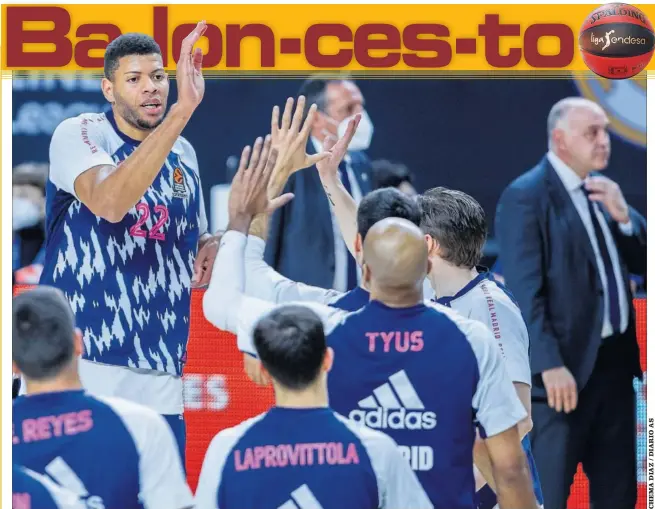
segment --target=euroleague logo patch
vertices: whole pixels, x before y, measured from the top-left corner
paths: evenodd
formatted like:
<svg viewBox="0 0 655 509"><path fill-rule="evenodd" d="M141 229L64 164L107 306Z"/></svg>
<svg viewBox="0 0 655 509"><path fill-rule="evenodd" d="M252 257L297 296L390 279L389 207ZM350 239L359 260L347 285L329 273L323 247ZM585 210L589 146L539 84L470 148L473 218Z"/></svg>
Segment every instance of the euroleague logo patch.
<svg viewBox="0 0 655 509"><path fill-rule="evenodd" d="M185 182L184 174L179 167L175 167L173 174L173 197L178 198L186 198L188 194Z"/></svg>
<svg viewBox="0 0 655 509"><path fill-rule="evenodd" d="M655 36L651 23L641 10L628 4L620 3L610 3L597 8L586 19L581 29L579 37L579 45L583 60L590 70L602 77L610 79L624 79L632 77L644 70L652 58L655 47Z"/></svg>

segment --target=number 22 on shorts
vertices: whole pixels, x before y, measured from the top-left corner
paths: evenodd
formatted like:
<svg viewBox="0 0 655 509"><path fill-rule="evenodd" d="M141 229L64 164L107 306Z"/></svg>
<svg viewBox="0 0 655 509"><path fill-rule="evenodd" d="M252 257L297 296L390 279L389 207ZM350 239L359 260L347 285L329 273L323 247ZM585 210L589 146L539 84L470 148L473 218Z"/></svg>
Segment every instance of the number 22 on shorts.
<svg viewBox="0 0 655 509"><path fill-rule="evenodd" d="M139 213L139 217L137 221L130 229L130 235L137 237L149 238L155 240L165 240L165 235L161 230L168 219L169 215L167 207L163 205L156 205L154 208L154 212L160 216L149 231L140 228L142 227L150 217L150 207L145 203L141 202L136 205L136 209Z"/></svg>

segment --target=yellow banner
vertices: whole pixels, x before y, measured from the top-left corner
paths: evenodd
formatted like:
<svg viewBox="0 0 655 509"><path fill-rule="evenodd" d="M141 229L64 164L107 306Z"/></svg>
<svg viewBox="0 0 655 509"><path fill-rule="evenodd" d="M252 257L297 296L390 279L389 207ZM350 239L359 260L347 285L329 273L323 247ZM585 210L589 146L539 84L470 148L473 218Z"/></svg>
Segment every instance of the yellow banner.
<svg viewBox="0 0 655 509"><path fill-rule="evenodd" d="M123 32L142 32L153 36L161 47L166 68L174 71L181 41L201 19L207 20L208 28L199 45L204 51L204 66L207 70L244 72L345 71L353 72L392 71L413 72L430 71L588 71L579 51L578 40L582 24L597 5L167 5L102 5L3 5L2 70L102 70L106 44ZM635 5L651 19L655 19L655 5ZM655 69L655 60L646 69Z"/></svg>

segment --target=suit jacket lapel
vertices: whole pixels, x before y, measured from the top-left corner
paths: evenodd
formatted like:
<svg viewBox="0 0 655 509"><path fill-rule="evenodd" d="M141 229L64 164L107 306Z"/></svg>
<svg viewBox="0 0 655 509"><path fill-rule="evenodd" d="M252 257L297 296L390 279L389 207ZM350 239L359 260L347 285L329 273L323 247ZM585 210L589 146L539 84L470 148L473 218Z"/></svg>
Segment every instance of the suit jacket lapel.
<svg viewBox="0 0 655 509"><path fill-rule="evenodd" d="M598 268L595 254L588 233L572 200L567 190L559 177L546 157L543 163L546 172L550 196L552 201L562 218L566 218L567 222L570 226L575 237L581 239L580 244L585 252L589 260L593 265L598 273Z"/></svg>

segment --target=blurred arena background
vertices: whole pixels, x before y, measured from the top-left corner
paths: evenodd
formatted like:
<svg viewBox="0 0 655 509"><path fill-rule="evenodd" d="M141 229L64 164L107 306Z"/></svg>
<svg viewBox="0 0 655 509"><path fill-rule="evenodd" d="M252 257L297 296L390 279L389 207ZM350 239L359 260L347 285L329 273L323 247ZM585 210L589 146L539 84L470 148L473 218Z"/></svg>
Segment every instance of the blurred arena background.
<svg viewBox="0 0 655 509"><path fill-rule="evenodd" d="M546 151L546 117L554 102L569 95L586 96L603 106L612 120L612 157L606 174L619 184L628 202L646 217L646 82L560 79L358 79L374 127L373 140L367 154L373 160L387 160L404 166L417 192L439 185L460 189L474 196L487 211L490 234L485 251L485 264L492 267L499 255L494 240L494 214L499 195L511 180L538 162ZM301 79L209 79L204 100L183 134L194 144L199 160L211 230L225 227L227 187L242 147L269 131L271 106L282 105L288 96L296 96ZM269 391L256 391L243 374L241 360L232 340L209 326L202 316L199 291L195 293L185 392L188 432L188 467L192 489L209 439L220 429L266 409L273 399ZM14 197L32 198L47 173L49 139L55 127L64 119L85 112L107 110L108 106L101 93L98 79L48 79L35 75L13 81L13 141ZM18 285L38 282L43 230L39 223L15 232L14 283ZM639 508L645 508L646 402L644 385L634 382L638 398L638 452ZM646 281L634 279L634 287L643 367L646 371ZM569 509L588 509L584 478L579 471L569 502ZM311 242L311 232L307 232L307 242Z"/></svg>

